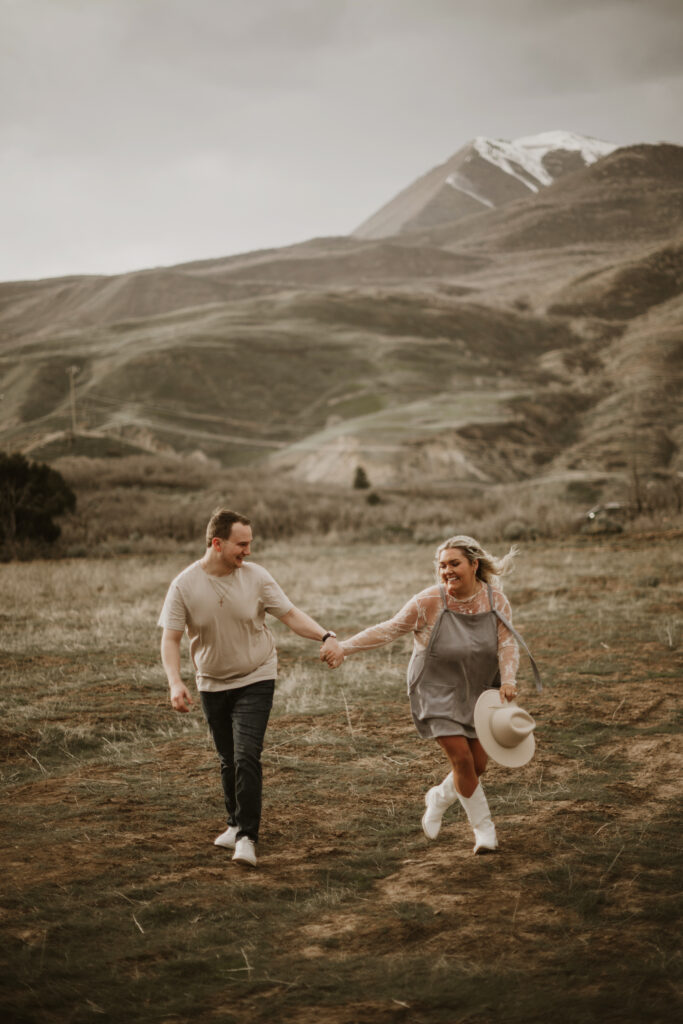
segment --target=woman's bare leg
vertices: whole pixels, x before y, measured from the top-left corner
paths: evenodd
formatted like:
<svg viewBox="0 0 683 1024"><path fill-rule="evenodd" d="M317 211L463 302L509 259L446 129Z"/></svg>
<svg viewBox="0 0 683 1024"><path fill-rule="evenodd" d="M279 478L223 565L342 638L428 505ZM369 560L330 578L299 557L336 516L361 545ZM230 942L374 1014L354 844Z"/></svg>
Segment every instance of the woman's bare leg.
<svg viewBox="0 0 683 1024"><path fill-rule="evenodd" d="M441 736L436 739L448 758L452 768L456 789L462 796L469 798L477 788L479 776L486 770L487 756L477 739L469 739L463 736Z"/></svg>
<svg viewBox="0 0 683 1024"><path fill-rule="evenodd" d="M472 753L475 771L478 778L486 771L488 761L488 757L479 740L475 739L467 739Z"/></svg>
<svg viewBox="0 0 683 1024"><path fill-rule="evenodd" d="M474 832L475 840L474 853L480 853L495 850L498 844L495 828L491 819L489 807L483 789L479 783L479 777L486 769L488 758L479 741L459 736L438 737L438 742L448 757L452 767L455 785L459 798Z"/></svg>

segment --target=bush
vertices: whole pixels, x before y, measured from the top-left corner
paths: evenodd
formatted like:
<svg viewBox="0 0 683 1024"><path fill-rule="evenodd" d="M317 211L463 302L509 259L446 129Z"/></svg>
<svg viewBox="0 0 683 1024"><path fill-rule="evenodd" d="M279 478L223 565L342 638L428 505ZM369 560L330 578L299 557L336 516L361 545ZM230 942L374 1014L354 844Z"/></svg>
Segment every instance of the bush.
<svg viewBox="0 0 683 1024"><path fill-rule="evenodd" d="M74 511L76 504L75 495L59 472L42 463L31 462L19 453L10 454L0 453L0 551L5 559L15 557L20 553L31 556L36 553L36 545L40 542L54 543L61 534L60 526L54 522L54 517Z"/></svg>
<svg viewBox="0 0 683 1024"><path fill-rule="evenodd" d="M513 541L534 539L537 535L537 530L525 522L518 520L512 520L505 525L502 532L503 539L507 541Z"/></svg>

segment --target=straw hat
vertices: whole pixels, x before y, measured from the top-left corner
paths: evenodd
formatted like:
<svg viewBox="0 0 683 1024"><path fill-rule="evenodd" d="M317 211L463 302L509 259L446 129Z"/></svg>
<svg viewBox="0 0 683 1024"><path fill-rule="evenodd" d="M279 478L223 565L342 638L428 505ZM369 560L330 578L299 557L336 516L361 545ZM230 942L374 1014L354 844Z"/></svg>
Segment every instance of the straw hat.
<svg viewBox="0 0 683 1024"><path fill-rule="evenodd" d="M500 689L488 689L481 694L476 703L474 713L474 724L477 736L486 753L498 764L509 767L521 767L530 761L535 751L535 738L533 734L535 722L531 715L520 707L514 701L501 704Z"/></svg>

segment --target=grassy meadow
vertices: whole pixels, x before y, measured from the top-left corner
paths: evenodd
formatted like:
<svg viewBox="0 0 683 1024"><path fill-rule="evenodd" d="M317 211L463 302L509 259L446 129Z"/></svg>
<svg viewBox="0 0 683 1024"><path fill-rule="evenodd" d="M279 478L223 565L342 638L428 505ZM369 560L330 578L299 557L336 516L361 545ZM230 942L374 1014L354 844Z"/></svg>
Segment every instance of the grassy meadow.
<svg viewBox="0 0 683 1024"><path fill-rule="evenodd" d="M188 716L172 713L159 660L156 621L168 582L202 547L169 541L157 553L1 565L3 856L1 1012L13 1024L78 1024L95 1021L333 1024L541 1022L661 1022L679 1019L681 831L677 808L681 763L678 698L683 640L680 530L526 542L507 587L517 624L538 660L546 687L538 696L522 658L520 702L537 718L537 755L517 772L491 765L485 781L501 844L498 854L474 858L470 831L459 808L448 811L439 840L429 843L420 830L424 791L446 773L442 753L414 733L405 693L408 641L351 660L335 673L317 662L317 648L276 624L281 671L264 757L264 813L257 872L239 868L211 841L225 825L217 764L197 702ZM342 635L389 616L431 580L432 544L399 540L389 545L298 537L255 544L253 557L270 569L296 603Z"/></svg>

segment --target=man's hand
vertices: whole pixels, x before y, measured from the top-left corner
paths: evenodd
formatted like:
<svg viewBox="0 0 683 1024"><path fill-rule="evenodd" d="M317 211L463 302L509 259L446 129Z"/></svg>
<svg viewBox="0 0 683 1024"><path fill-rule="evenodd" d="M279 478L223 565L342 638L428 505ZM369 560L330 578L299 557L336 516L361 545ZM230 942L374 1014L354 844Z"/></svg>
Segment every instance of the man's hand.
<svg viewBox="0 0 683 1024"><path fill-rule="evenodd" d="M161 659L169 683L171 704L175 711L189 712L192 699L181 678L181 643L183 631L164 628L161 641Z"/></svg>
<svg viewBox="0 0 683 1024"><path fill-rule="evenodd" d="M321 661L325 661L330 668L336 668L340 666L344 660L345 654L344 650L340 642L333 637L329 637L321 647L319 656Z"/></svg>
<svg viewBox="0 0 683 1024"><path fill-rule="evenodd" d="M190 693L182 682L172 685L170 690L172 707L177 711L187 713L193 703Z"/></svg>

